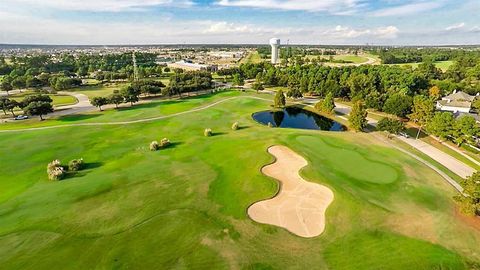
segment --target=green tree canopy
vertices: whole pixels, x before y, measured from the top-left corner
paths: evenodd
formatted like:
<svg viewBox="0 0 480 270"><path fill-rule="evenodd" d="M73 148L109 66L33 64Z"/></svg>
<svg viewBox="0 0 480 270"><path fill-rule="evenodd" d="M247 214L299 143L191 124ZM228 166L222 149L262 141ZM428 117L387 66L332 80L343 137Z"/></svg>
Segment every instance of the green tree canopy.
<svg viewBox="0 0 480 270"><path fill-rule="evenodd" d="M284 94L282 90L278 90L275 95L274 100L274 107L281 108L281 107L285 107L286 103L285 95Z"/></svg>
<svg viewBox="0 0 480 270"><path fill-rule="evenodd" d="M366 127L368 123L367 119L367 112L365 107L362 101L358 101L353 104L353 105L348 119L351 127L356 131L363 131Z"/></svg>

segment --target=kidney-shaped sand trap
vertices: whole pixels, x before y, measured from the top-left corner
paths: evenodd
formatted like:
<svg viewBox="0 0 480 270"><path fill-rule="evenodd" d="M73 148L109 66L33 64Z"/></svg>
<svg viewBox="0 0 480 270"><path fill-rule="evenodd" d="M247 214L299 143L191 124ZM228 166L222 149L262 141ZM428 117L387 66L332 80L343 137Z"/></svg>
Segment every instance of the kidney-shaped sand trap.
<svg viewBox="0 0 480 270"><path fill-rule="evenodd" d="M255 221L261 223L274 225L282 227L295 234L302 237L314 237L319 235L325 230L325 213L327 208L333 200L334 196L333 192L328 188L322 185L305 181L299 174L299 171L308 164L304 158L285 146L272 146L267 151L275 157L277 161L270 165L263 167L262 172L266 175L274 178L280 181L281 185L279 192L274 198L257 202L252 205L248 208L248 215Z"/></svg>

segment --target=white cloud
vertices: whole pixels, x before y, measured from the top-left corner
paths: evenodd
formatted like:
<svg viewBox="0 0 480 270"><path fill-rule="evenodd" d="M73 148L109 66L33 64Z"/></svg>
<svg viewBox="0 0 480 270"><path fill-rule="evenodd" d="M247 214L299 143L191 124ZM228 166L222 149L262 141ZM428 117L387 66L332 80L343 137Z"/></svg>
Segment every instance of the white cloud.
<svg viewBox="0 0 480 270"><path fill-rule="evenodd" d="M221 0L216 3L221 6L242 7L285 10L296 11L311 11L313 12L324 11L337 14L349 14L363 5L364 0Z"/></svg>
<svg viewBox="0 0 480 270"><path fill-rule="evenodd" d="M447 31L451 31L460 30L464 28L465 27L465 23L463 22L449 26L444 29Z"/></svg>
<svg viewBox="0 0 480 270"><path fill-rule="evenodd" d="M411 15L431 10L438 8L443 6L443 1L430 1L432 2L427 2L411 3L403 5L392 7L381 9L370 13L374 16L379 17L396 16L400 16Z"/></svg>
<svg viewBox="0 0 480 270"><path fill-rule="evenodd" d="M238 33L255 33L264 32L264 30L260 28L258 28L252 25L240 25L223 21L221 22L216 22L210 23L210 24L207 29L204 30L203 33L210 34L217 34Z"/></svg>
<svg viewBox="0 0 480 270"><path fill-rule="evenodd" d="M42 1L34 0L2 0L6 4L10 3L12 5L24 5L41 7L45 7L63 10L81 11L100 12L116 12L134 10L142 10L149 7L160 6L168 6L185 7L192 6L194 3L190 0L40 0Z"/></svg>
<svg viewBox="0 0 480 270"><path fill-rule="evenodd" d="M373 38L384 39L392 39L397 38L399 31L398 27L392 26L381 27L370 29L354 29L349 27L338 25L334 29L323 31L322 35L328 36L329 38L338 39L353 39L361 37Z"/></svg>
<svg viewBox="0 0 480 270"><path fill-rule="evenodd" d="M473 33L480 33L480 27L479 26L475 26L473 27L469 30L469 31Z"/></svg>

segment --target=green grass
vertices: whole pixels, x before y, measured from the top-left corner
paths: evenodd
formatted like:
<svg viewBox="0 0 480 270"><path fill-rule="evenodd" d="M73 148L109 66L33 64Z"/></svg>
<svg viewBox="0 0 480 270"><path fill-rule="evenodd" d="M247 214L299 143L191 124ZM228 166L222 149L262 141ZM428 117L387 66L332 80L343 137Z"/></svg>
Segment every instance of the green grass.
<svg viewBox="0 0 480 270"><path fill-rule="evenodd" d="M72 91L81 93L87 95L89 98L94 97L103 96L107 96L111 94L116 90L120 90L122 87L126 85L126 83L110 83L112 84L108 84L104 85L102 84L98 85L84 86L78 88L72 89Z"/></svg>
<svg viewBox="0 0 480 270"><path fill-rule="evenodd" d="M84 79L83 81L83 85L88 86L93 86L98 85L102 82L96 79L87 78L89 79Z"/></svg>
<svg viewBox="0 0 480 270"><path fill-rule="evenodd" d="M55 106L61 106L70 105L78 103L78 100L74 97L69 95L53 94L49 94L48 96L53 100L52 104ZM20 102L21 101L27 96L29 95L36 94L32 91L24 91L24 92L12 95L11 94L9 98Z"/></svg>
<svg viewBox="0 0 480 270"><path fill-rule="evenodd" d="M316 131L268 128L251 120L251 112L268 109L271 102L246 98L235 98L204 110L152 122L113 126L82 126L22 132L0 133L0 150L11 155L0 155L0 264L4 269L88 269L92 268L181 269L467 269L468 262L479 261L478 247L480 232L466 225L454 215L453 191L437 174L406 155L384 145L368 134L320 132ZM307 159L310 164L300 172L305 179L326 185L333 190L336 198L328 210L326 231L319 237L305 240L277 227L257 224L247 217L246 208L254 202L273 196L278 188L276 182L260 173L260 167L274 160L265 150L272 144L287 145ZM118 111L112 110L98 116L70 116L72 123L80 123L134 119L149 115L166 115L199 107L225 99L254 93L226 92L219 94L174 101L157 102L153 105ZM87 169L58 182L49 182L46 178L46 164L56 158L64 162L81 156L87 163ZM156 152L148 151L148 143L168 137L173 143L172 147ZM38 123L46 126L65 122L65 118ZM208 138L203 136L204 128L211 128L216 135ZM239 122L243 129L231 131L232 122ZM29 124L16 124L17 128Z"/></svg>
<svg viewBox="0 0 480 270"><path fill-rule="evenodd" d="M368 61L368 59L364 57L355 55L335 55L334 58L336 60L341 60L351 62L357 64L363 63Z"/></svg>
<svg viewBox="0 0 480 270"><path fill-rule="evenodd" d="M247 64L245 63L255 64L260 63L264 61L260 56L260 54L256 51L252 51L244 58L240 61L242 63Z"/></svg>
<svg viewBox="0 0 480 270"><path fill-rule="evenodd" d="M435 66L445 72L452 64L453 66L454 61L437 61L439 62L435 62ZM408 63L404 64L394 64L392 65L397 65L407 67L405 66L410 66L414 69L416 69L420 63Z"/></svg>

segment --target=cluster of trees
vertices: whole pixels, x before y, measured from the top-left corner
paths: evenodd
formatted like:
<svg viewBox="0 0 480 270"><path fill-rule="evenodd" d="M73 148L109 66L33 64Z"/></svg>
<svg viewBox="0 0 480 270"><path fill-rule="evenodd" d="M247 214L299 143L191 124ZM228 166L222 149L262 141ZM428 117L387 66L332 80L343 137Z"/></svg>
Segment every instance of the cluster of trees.
<svg viewBox="0 0 480 270"><path fill-rule="evenodd" d="M42 121L43 119L43 115L53 112L52 99L47 95L43 95L30 95L25 97L22 101L18 102L16 100L5 97L0 97L0 107L3 111L5 115L7 115L7 111L11 113L14 117L15 116L14 112L16 108L20 108L25 114L32 116L39 116Z"/></svg>
<svg viewBox="0 0 480 270"><path fill-rule="evenodd" d="M5 75L0 85L0 91L9 91L14 89L50 87L57 90L64 90L81 85L81 78L91 74L97 79L102 81L121 80L129 80L133 79L134 68L133 67L132 53L99 55L91 55L83 54L76 56L66 53L59 56L52 56L43 54L18 57L12 56L8 64L4 57L0 57L0 75ZM157 77L161 76L163 68L155 63L156 55L149 53L136 53L139 78Z"/></svg>
<svg viewBox="0 0 480 270"><path fill-rule="evenodd" d="M108 96L104 97L94 97L90 99L90 103L94 106L98 107L102 112L102 106L110 104L114 104L117 109L118 105L124 103L129 103L132 105L139 101L140 95L148 96L151 95L157 95L161 93L165 86L161 81L147 80L140 80L142 81L137 81L128 86L124 87L119 91L114 91L114 93Z"/></svg>
<svg viewBox="0 0 480 270"><path fill-rule="evenodd" d="M477 51L469 51L453 49L445 48L425 48L421 49L411 48L390 48L388 49L380 49L374 52L378 54L383 64L390 64L413 63L417 63L422 62L427 60L436 61L441 61L454 60L459 57L462 57L466 55L470 55L476 57L480 56L480 53Z"/></svg>
<svg viewBox="0 0 480 270"><path fill-rule="evenodd" d="M427 121L426 128L428 132L441 138L441 139L450 140L454 142L459 146L464 143L468 143L472 144L475 143L475 139L479 134L480 129L479 128L474 117L469 115L460 117L456 119L454 117L451 113L447 112L436 112L433 116L430 121Z"/></svg>
<svg viewBox="0 0 480 270"><path fill-rule="evenodd" d="M67 76L63 73L52 75L45 73L40 74L27 72L29 73L21 73L14 75L5 75L0 85L0 90L8 92L14 89L18 89L33 88L37 89L49 86L56 90L64 90L79 86L82 84L82 80L74 77Z"/></svg>
<svg viewBox="0 0 480 270"><path fill-rule="evenodd" d="M294 97L300 97L304 95L315 95L324 97L331 93L334 97L355 100L363 100L365 107L383 111L401 117L407 117L413 110L415 96L426 96L435 100L456 90L473 94L480 93L480 56L465 52L458 54L456 61L447 72L443 72L435 66L433 62L429 61L422 63L414 70L410 68L383 65L377 66L369 66L329 67L312 64L305 65L297 64L284 67L275 67L268 63L252 64L244 64L237 68L223 71L224 74L245 79L256 79L257 83L267 86L277 86L288 87L287 96Z"/></svg>
<svg viewBox="0 0 480 270"><path fill-rule="evenodd" d="M170 81L168 86L162 90L162 94L168 95L170 96L175 95L182 96L182 93L194 92L199 91L211 89L213 86L212 76L210 72L200 71L192 71L190 72L176 72L170 77Z"/></svg>

